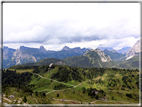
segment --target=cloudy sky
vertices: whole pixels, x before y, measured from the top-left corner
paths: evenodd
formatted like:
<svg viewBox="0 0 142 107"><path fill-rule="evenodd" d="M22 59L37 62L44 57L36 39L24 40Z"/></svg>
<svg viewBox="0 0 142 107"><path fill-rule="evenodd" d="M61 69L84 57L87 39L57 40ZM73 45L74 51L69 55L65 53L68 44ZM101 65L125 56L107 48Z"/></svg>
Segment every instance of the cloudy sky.
<svg viewBox="0 0 142 107"><path fill-rule="evenodd" d="M8 47L17 49L21 46L25 46L38 48L42 45L48 50L58 50L62 49L65 45L71 48L78 47L85 48L91 48L96 49L101 43L107 47L112 47L117 50L126 47L132 47L136 42L136 41L140 39L140 3L4 3L3 6L3 45Z"/></svg>

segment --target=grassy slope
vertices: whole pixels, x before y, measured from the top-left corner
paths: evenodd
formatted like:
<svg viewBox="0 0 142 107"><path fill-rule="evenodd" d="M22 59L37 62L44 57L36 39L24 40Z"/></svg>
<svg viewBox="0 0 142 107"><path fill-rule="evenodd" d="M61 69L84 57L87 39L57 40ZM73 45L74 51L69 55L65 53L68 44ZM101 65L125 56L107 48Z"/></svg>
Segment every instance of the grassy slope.
<svg viewBox="0 0 142 107"><path fill-rule="evenodd" d="M31 93L25 92L21 89L20 89L13 87L7 87L8 88L4 91L9 93L5 96L5 97L12 101L13 102L11 102L4 100L4 102L6 102L8 104L18 104L14 102L16 102L17 99L19 102L19 104L24 104L24 103L21 99L25 98L24 97L25 95L27 99L27 103L30 104L46 104L47 103L48 105L48 101L49 103L52 99L51 100L48 96L42 97L44 96L40 97L40 96L41 95L37 96L36 95L34 92L32 96L29 94ZM10 98L7 96L12 95L14 94L16 96L14 98ZM36 101L37 99L37 103Z"/></svg>
<svg viewBox="0 0 142 107"><path fill-rule="evenodd" d="M139 69L139 57L137 56L134 57L128 60L126 60L122 62L121 61L117 67L119 68L122 67L120 68L133 69Z"/></svg>
<svg viewBox="0 0 142 107"><path fill-rule="evenodd" d="M96 68L109 67L107 68L114 66L116 63L112 61L108 62L102 62L100 58L96 52L91 52L89 55L89 52L86 56L80 55L82 56L77 56L65 58L64 61L65 61L67 65L77 67L84 67L82 68L89 67L98 67Z"/></svg>
<svg viewBox="0 0 142 107"><path fill-rule="evenodd" d="M138 101L136 101L132 98L126 97L126 93L136 93L134 94L138 95L138 89L136 88L132 89L132 90L128 88L124 87L123 91L122 88L122 83L123 85L122 78L124 76L129 76L133 74L134 75L137 73L133 72L130 74L131 73L126 73L126 74L122 76L122 74L117 73L113 73L113 70L106 70L106 74L105 72L103 75L96 78L93 78L92 81L87 81L88 79L84 83L73 80L72 81L68 81L67 83L76 85L82 83L81 85L77 86L79 87L74 87L74 88L61 91L57 91L51 92L52 91L54 86L57 85L59 85L60 84L53 81L46 79L40 77L35 75L32 76L32 81L28 85L35 84L35 86L36 87L32 88L35 93L35 91L42 92L46 92L44 93L52 92L48 94L49 99L50 98L53 97L57 99L68 99L82 102L88 102L86 103L92 102L97 99L92 98L89 96L88 95L86 91L85 94L83 94L82 89L82 87L91 88L89 87L95 88L99 90L102 89L107 93L106 98L107 96L107 100L112 101L124 101L129 102L138 103ZM41 71L40 74L45 77L50 78L51 78L51 75L57 72L59 70L59 66L54 67L56 68L51 69L51 71ZM106 86L109 84L109 80L112 79L117 79L119 80L119 84L117 81L117 85L113 87L114 86ZM52 103L71 103L71 101L66 102L62 101L53 100ZM30 100L31 96L28 95L29 102L31 103L35 103L35 102ZM18 72L33 71L27 70L20 70L16 72ZM135 85L135 81L133 81L134 87ZM110 103L117 103L115 102L107 102ZM57 92L59 95L59 97L57 97ZM102 101L101 103L108 103ZM99 103L100 102L93 102L95 103ZM87 69L86 72L89 72ZM44 70L42 67L40 68ZM97 82L100 81L102 82ZM66 88L61 88L64 89ZM75 102L78 103L80 102ZM51 74L50 76L50 72ZM114 90L111 90L112 89ZM40 101L40 98L39 99Z"/></svg>
<svg viewBox="0 0 142 107"><path fill-rule="evenodd" d="M61 61L63 65L64 64L66 63L63 61L63 60L55 58L44 58L44 59L37 61L39 62L31 63L26 63L21 65L28 66L35 66L48 65L51 63L56 63Z"/></svg>

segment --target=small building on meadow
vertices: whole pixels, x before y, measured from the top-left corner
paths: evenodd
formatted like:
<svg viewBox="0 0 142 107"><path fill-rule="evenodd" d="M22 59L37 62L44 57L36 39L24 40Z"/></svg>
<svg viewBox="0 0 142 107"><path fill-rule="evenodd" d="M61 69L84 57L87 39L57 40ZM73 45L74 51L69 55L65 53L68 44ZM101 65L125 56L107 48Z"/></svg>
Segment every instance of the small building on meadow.
<svg viewBox="0 0 142 107"><path fill-rule="evenodd" d="M52 63L49 65L50 69L53 65L53 63Z"/></svg>

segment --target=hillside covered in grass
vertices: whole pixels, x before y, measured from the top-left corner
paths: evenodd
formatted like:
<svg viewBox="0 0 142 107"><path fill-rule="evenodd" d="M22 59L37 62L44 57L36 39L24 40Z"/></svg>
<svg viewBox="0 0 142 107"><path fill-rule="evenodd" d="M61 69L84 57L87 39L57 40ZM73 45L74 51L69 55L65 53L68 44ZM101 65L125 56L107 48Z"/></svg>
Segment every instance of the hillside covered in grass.
<svg viewBox="0 0 142 107"><path fill-rule="evenodd" d="M2 92L7 96L3 98L7 98L14 102L15 103L19 103L18 102L21 97L22 99L20 103L25 103L25 95L27 100L26 103L31 104L31 103L35 104L41 104L45 103L50 104L134 104L139 102L139 71L137 70L128 69L106 68L84 68L67 66L55 65L55 64L51 67L48 65L36 66L35 68L28 66L21 66L20 70L20 65L16 68L7 69L2 71L3 78L2 79ZM9 96L15 94L15 98L9 98ZM5 100L3 100L10 104L12 103ZM14 99L17 99L17 102L14 101Z"/></svg>
<svg viewBox="0 0 142 107"><path fill-rule="evenodd" d="M119 65L115 67L120 68L134 69L139 69L139 66L140 60L139 56L135 56L130 59L126 60L125 60L117 64Z"/></svg>

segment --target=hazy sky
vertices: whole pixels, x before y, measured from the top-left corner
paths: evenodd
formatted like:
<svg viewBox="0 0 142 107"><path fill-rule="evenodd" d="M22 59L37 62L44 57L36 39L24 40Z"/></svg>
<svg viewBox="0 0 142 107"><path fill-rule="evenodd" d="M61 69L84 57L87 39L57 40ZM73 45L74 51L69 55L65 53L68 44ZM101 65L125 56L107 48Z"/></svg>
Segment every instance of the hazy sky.
<svg viewBox="0 0 142 107"><path fill-rule="evenodd" d="M112 47L117 50L123 47L132 47L140 37L140 3L4 3L3 6L3 45L8 47L17 49L21 46L35 47L38 48L42 45L48 50L58 50L62 49L65 45L71 48L78 47L85 48L83 47L89 48L93 48L93 49L97 48L101 43L108 47Z"/></svg>

